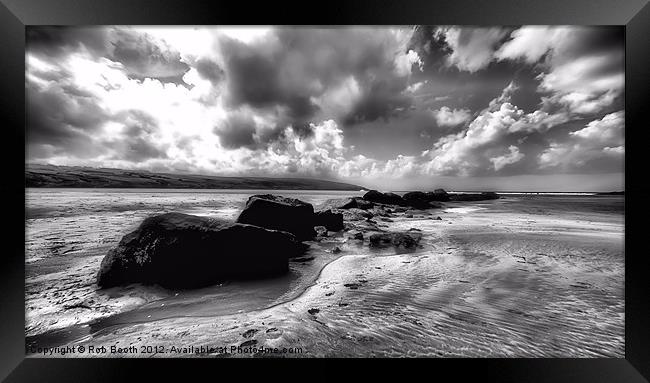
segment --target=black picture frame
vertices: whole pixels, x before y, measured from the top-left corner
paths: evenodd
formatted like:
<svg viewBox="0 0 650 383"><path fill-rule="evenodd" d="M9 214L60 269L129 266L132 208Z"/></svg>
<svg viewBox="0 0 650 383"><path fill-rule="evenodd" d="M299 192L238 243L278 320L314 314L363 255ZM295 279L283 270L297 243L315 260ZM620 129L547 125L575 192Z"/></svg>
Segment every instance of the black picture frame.
<svg viewBox="0 0 650 383"><path fill-rule="evenodd" d="M650 194L644 182L648 128L644 120L650 87L650 7L647 0L498 0L462 0L440 1L412 0L337 0L315 4L311 2L258 2L227 0L202 1L198 0L0 0L0 72L3 78L0 96L4 144L1 151L4 176L0 188L4 205L0 277L0 377L12 381L115 381L133 377L134 370L146 371L149 380L155 373L190 380L188 373L203 370L213 379L225 379L224 369L245 372L246 380L253 379L249 374L257 372L261 378L287 377L286 370L308 361L161 360L156 361L105 359L53 359L25 358L24 331L24 225L20 223L24 216L25 82L25 25L216 25L227 24L322 25L415 24L508 25L539 24L562 25L625 25L626 69L625 102L627 132L625 182L626 196L625 259L625 359L427 359L414 364L428 377L451 373L454 381L479 378L504 382L561 382L642 382L650 379L650 284L646 279L647 267L643 238L647 237L644 221L649 217L647 199ZM392 361L369 364L365 361L343 361L360 372L391 370ZM309 372L323 377L339 370L320 366ZM399 374L412 371L408 361L400 363ZM265 363L263 368L250 368L247 363Z"/></svg>

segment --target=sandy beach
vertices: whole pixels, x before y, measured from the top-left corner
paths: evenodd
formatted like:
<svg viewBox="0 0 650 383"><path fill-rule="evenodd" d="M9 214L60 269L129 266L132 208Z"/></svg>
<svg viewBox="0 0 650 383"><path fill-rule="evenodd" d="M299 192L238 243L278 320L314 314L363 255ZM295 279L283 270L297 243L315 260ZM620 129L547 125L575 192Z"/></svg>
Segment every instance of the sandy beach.
<svg viewBox="0 0 650 383"><path fill-rule="evenodd" d="M351 240L342 232L312 243L304 262L291 262L288 276L253 282L233 282L198 290L171 291L153 287L131 286L98 292L90 277L104 254L102 245L83 264L63 271L27 278L28 292L44 278L58 285L46 295L28 301L28 347L66 346L86 348L86 353L68 353L65 357L89 357L301 356L578 357L622 357L624 353L624 300L623 213L612 214L599 199L595 208L567 210L578 200L554 202L508 197L493 201L446 203L444 207L414 214L398 214L380 224L388 231L422 230L423 240L415 250L373 249L365 242ZM49 304L57 290L70 301L66 315L58 315L62 304ZM49 309L58 322L47 321ZM107 351L90 353L89 348Z"/></svg>

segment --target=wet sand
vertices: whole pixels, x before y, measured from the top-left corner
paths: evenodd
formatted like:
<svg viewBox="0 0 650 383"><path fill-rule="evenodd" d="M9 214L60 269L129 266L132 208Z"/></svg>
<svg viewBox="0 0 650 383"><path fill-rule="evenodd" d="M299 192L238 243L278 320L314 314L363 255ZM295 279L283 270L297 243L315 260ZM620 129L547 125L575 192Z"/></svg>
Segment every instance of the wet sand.
<svg viewBox="0 0 650 383"><path fill-rule="evenodd" d="M136 352L100 354L66 354L70 356L126 357L259 356L388 356L535 357L624 357L624 287L623 214L601 209L602 200L590 209L573 209L561 203L552 206L510 197L495 201L446 204L444 209L432 209L430 215L396 215L384 228L395 232L418 227L424 234L421 247L407 253L390 248L373 251L365 244L340 235L312 245L312 261L291 263L291 273L280 279L243 284L231 283L191 292L174 292L132 286L130 290L94 293L113 313L80 320L71 325L49 326L46 332L35 331L30 340L37 345L119 347ZM76 292L74 283L85 284L83 268L76 283L74 270L61 277ZM299 349L296 353L252 353L260 348ZM102 256L97 254L84 267L92 269ZM71 309L83 312L95 312L93 305ZM343 250L336 255L330 250L336 245ZM439 215L442 221L430 219Z"/></svg>

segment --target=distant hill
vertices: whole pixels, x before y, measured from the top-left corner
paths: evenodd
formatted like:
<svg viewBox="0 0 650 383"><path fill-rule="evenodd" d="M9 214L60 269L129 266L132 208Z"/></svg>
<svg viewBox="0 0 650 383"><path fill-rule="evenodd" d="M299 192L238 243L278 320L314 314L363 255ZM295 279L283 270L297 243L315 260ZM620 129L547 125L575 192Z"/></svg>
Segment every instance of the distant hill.
<svg viewBox="0 0 650 383"><path fill-rule="evenodd" d="M227 177L185 174L156 173L145 171L102 168L76 167L46 165L26 165L26 187L35 188L41 187L58 188L136 188L201 189L251 189L346 190L357 191L365 188L360 186L339 182L315 179L299 178L236 177Z"/></svg>

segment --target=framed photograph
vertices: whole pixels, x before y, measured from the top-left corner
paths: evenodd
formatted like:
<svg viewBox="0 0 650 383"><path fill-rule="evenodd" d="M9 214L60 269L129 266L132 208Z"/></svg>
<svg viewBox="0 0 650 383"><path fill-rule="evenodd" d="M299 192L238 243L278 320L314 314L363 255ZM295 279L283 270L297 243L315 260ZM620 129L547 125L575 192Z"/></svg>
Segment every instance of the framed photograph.
<svg viewBox="0 0 650 383"><path fill-rule="evenodd" d="M0 6L5 133L3 197L8 202L2 272L0 377L12 381L115 381L152 367L167 378L188 379L187 365L258 372L264 380L267 368L293 368L307 359L378 360L402 361L409 369L444 371L463 379L496 381L643 382L650 376L648 286L643 248L648 191L643 181L647 135L643 120L650 76L648 1L454 1L336 2L321 4L154 1L3 0ZM243 363L265 363L265 369L252 369Z"/></svg>

